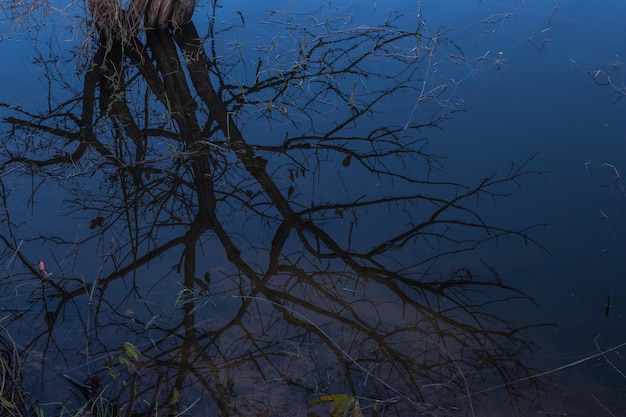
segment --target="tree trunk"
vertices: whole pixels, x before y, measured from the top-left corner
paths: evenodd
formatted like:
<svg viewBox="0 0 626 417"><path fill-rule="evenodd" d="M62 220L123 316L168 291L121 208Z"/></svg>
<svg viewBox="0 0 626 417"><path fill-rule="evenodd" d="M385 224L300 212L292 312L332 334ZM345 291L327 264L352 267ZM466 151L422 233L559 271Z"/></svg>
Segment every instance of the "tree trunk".
<svg viewBox="0 0 626 417"><path fill-rule="evenodd" d="M175 27L180 26L186 23L191 19L195 6L195 0L148 0L149 4L149 8L146 12L145 17L145 26L151 28L165 29L169 27Z"/></svg>
<svg viewBox="0 0 626 417"><path fill-rule="evenodd" d="M120 0L89 0L89 7L94 23L100 32L107 37L117 37L123 40L136 34L142 25L146 28L166 29L180 26L190 21L196 4L196 0L132 0L127 9L121 9Z"/></svg>

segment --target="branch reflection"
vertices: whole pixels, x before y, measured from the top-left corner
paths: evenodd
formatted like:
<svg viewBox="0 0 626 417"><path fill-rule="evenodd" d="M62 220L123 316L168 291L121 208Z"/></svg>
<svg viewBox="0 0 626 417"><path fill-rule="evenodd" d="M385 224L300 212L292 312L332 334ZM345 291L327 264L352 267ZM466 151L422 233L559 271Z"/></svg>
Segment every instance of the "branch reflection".
<svg viewBox="0 0 626 417"><path fill-rule="evenodd" d="M472 184L443 181L441 159L427 152L425 133L459 109L451 80L438 84L429 66L457 58L455 44L442 32L431 37L394 26L396 15L377 27L354 26L349 17L330 16L323 23L295 23L293 15L273 13L266 23L282 27L285 35L257 48L254 70L250 70L251 55L234 45L219 45L226 35L246 27L219 27L215 15L207 37L200 37L192 22L171 33L150 30L144 36L100 47L84 75L82 93L39 114L16 108L5 120L14 128L4 136L2 189L6 278L1 290L24 352L29 358L45 398L65 398L68 383L82 391L77 400L123 407L125 415L177 415L189 407L223 415L304 415L308 403L312 412L323 413L320 403L331 402L335 409L377 415L422 411L441 416L458 407L473 411L479 391L498 384L506 385L514 408L532 397L537 381L516 382L529 372L520 359L529 345L525 328L491 309L494 302L528 301L527 296L508 284L486 262L459 255L512 235L534 243L527 232L491 225L478 210L478 202L503 196L503 189L534 173L525 163ZM418 96L409 122L378 113L408 93ZM36 267L45 257L45 274Z"/></svg>

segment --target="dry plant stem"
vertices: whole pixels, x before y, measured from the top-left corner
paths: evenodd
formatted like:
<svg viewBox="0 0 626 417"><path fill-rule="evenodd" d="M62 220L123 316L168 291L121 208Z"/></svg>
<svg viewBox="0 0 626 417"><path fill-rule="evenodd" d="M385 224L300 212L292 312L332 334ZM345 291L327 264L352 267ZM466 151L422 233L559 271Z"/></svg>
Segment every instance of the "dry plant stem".
<svg viewBox="0 0 626 417"><path fill-rule="evenodd" d="M198 397L195 401L179 413L174 416L175 417L181 417L184 415L192 408L201 400L201 397Z"/></svg>
<svg viewBox="0 0 626 417"><path fill-rule="evenodd" d="M86 351L87 365L88 374L91 375L90 362L90 350L89 352L91 330L90 332L91 325L92 311L92 303L95 291L97 287L99 282L99 278L102 272L105 262L103 262L100 267L92 285L91 290L89 293L88 304L87 327L86 347Z"/></svg>
<svg viewBox="0 0 626 417"><path fill-rule="evenodd" d="M471 415L473 417L475 416L474 411L473 402L470 390L469 384L465 376L457 362L448 351L445 346L438 345L446 351L452 362L457 369L463 381L463 384L465 389L469 404Z"/></svg>
<svg viewBox="0 0 626 417"><path fill-rule="evenodd" d="M6 266L2 273L2 276L6 275L7 272L10 268L16 256L19 251L22 244L23 244L23 240L21 240L15 249L15 250L12 251L13 253Z"/></svg>
<svg viewBox="0 0 626 417"><path fill-rule="evenodd" d="M606 411L609 415L613 417L618 417L610 411L607 407L600 402L594 394L591 394L592 398Z"/></svg>
<svg viewBox="0 0 626 417"><path fill-rule="evenodd" d="M581 359L541 373L518 379L511 381L478 391L473 393L474 395L483 393L509 386L516 383L532 380L553 374L554 373L570 368L600 357L605 357L605 354L615 351L626 346L626 341L620 344L590 356L585 357Z"/></svg>
<svg viewBox="0 0 626 417"><path fill-rule="evenodd" d="M621 376L625 379L626 379L626 374L625 374L618 368L607 358L605 354L607 352L602 352L602 351L598 344L597 340L599 336L594 337L594 343L599 353L600 352L601 353L604 360Z"/></svg>
<svg viewBox="0 0 626 417"><path fill-rule="evenodd" d="M3 416L19 417L27 415L28 406L25 400L25 395L21 383L21 366L19 353L15 343L10 334L2 327L0 327L3 333L0 337L0 397L2 400L0 403L0 414Z"/></svg>
<svg viewBox="0 0 626 417"><path fill-rule="evenodd" d="M423 97L431 66L431 62L435 47L434 45L429 53L429 57L425 75L422 83L422 87L419 93L417 100L405 125L403 130L406 131L410 124L416 110L419 104Z"/></svg>

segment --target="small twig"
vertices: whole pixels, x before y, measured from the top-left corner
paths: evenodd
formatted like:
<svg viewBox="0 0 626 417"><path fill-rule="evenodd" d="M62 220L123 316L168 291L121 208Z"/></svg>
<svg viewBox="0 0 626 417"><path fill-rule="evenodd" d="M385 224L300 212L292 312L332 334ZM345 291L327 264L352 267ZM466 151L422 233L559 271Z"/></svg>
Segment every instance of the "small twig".
<svg viewBox="0 0 626 417"><path fill-rule="evenodd" d="M182 416L199 402L201 398L199 396L195 401L183 410L178 414L174 417L180 417Z"/></svg>
<svg viewBox="0 0 626 417"><path fill-rule="evenodd" d="M602 357L606 354L617 350L626 346L626 341L610 348L595 354L583 358L576 361L565 364L559 367L555 368L536 374L510 381L481 390L473 393L474 395L483 393L509 386L513 384L536 379L553 374L566 369L571 368L597 358Z"/></svg>
<svg viewBox="0 0 626 417"><path fill-rule="evenodd" d="M592 393L591 395L594 400L611 416L614 417L616 417L616 415L612 413L609 409L598 400L596 396Z"/></svg>
<svg viewBox="0 0 626 417"><path fill-rule="evenodd" d="M594 339L594 343L599 353L600 352L601 353L604 360L621 376L625 379L626 379L626 374L625 374L615 365L606 357L605 352L602 352L602 351L597 342L598 337L597 335ZM609 298L609 302L607 305L610 309L610 296Z"/></svg>
<svg viewBox="0 0 626 417"><path fill-rule="evenodd" d="M22 244L23 244L23 240L21 241L20 241L17 247L13 250L12 251L13 253L6 266L2 273L3 277L6 274L14 260L16 256L19 251Z"/></svg>

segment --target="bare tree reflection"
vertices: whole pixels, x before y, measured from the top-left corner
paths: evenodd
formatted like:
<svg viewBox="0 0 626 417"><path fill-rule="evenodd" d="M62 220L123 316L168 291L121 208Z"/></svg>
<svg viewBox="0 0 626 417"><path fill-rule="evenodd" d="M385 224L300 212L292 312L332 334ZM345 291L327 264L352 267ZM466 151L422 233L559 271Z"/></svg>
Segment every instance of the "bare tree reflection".
<svg viewBox="0 0 626 417"><path fill-rule="evenodd" d="M525 163L471 185L443 180L441 160L427 152L424 133L461 108L453 95L457 83L440 77L433 67L459 63L462 51L442 32L428 37L420 28L408 32L395 26L396 14L378 26L355 25L350 17L324 16L324 10L305 19L273 11L266 22L282 30L252 55L239 44L222 44L229 35L239 40L246 22L219 28L217 14L204 40L189 23L172 34L154 31L121 44L111 43L97 51L84 78L83 93L40 115L18 109L4 119L14 128L3 137L3 198L7 275L2 295L10 301L16 328L26 321L24 353L39 354L42 391L57 393L47 386L64 374L95 404L103 398L123 408L124 415L175 415L191 406L222 415L305 415L306 404L321 398L348 412L378 415L416 410L442 416L458 406L473 414L478 390L501 383L511 391L514 407L527 393L519 379L527 374L520 355L529 347L521 326L490 309L495 301L528 300L487 265L458 255L512 235L532 243L526 231L491 225L478 210L478 203L504 196L503 189L534 173ZM45 204L64 217L51 233L32 232L39 210L33 209L33 220L15 210L25 191L8 185L25 178L33 183L28 205L39 205L50 184L64 191L50 194ZM410 120L382 113L385 108L414 95ZM37 255L46 257L46 275L36 270ZM457 268L448 259L468 263Z"/></svg>

